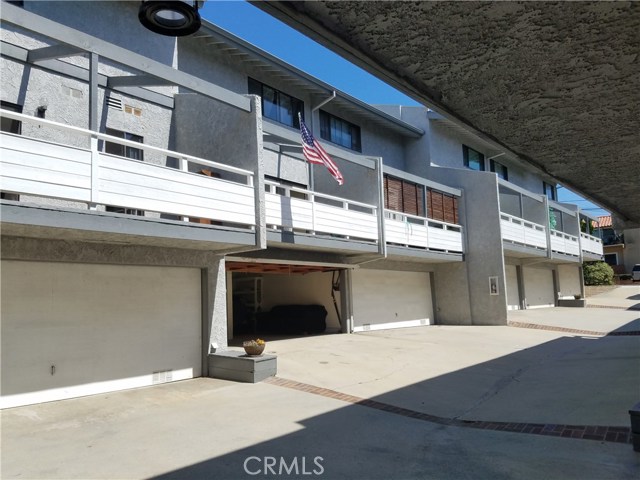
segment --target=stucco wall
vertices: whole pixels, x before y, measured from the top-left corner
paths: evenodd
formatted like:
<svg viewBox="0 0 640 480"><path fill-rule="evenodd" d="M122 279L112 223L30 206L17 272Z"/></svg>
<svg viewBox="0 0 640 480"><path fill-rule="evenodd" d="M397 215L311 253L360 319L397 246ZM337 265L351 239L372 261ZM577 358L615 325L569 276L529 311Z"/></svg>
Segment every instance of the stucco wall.
<svg viewBox="0 0 640 480"><path fill-rule="evenodd" d="M501 234L497 177L493 174L462 169L431 167L428 177L436 181L463 189L463 193L459 209L465 237L465 260L464 264L468 278L468 285L461 281L460 271L454 267L442 267L446 270L452 268L451 272L458 272L453 277L436 275L436 292L438 307L438 322L449 323L448 317L457 324L465 321L461 316L464 312L456 305L449 307L440 300L443 290L448 298L453 295L460 303L469 298L471 323L481 325L506 325L507 300L506 296L503 252ZM489 277L498 277L498 295L490 295L489 286ZM445 310L449 308L453 308L450 314Z"/></svg>
<svg viewBox="0 0 640 480"><path fill-rule="evenodd" d="M640 227L635 229L628 229L624 230L625 249L624 254L624 263L626 272L631 273L632 269L635 264L640 264Z"/></svg>
<svg viewBox="0 0 640 480"><path fill-rule="evenodd" d="M90 26L91 35L135 52L167 65L173 65L174 57L175 38L156 34L145 28L138 20L138 14L139 2L125 1L69 1L61 2L25 1L23 7L27 10L73 28L84 31Z"/></svg>
<svg viewBox="0 0 640 480"><path fill-rule="evenodd" d="M430 158L431 165L458 168L464 168L463 144L468 146L484 154L486 171L490 172L490 163L487 159L494 155L480 142L475 142L470 139L463 139L442 122L431 120L429 124ZM542 194L542 187L543 177L519 166L508 160L504 155L495 159L506 166L508 170L508 181L537 194Z"/></svg>

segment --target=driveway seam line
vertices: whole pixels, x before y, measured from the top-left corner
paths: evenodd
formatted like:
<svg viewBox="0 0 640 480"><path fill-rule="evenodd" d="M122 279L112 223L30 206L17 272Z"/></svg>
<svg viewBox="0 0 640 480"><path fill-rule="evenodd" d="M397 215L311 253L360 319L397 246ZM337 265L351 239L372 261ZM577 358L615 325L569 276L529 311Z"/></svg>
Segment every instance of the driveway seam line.
<svg viewBox="0 0 640 480"><path fill-rule="evenodd" d="M446 426L508 432L588 440L594 440L613 443L632 443L630 427L583 425L571 425L542 423L506 422L467 420L461 420L437 416L377 401L343 393L333 390L279 377L269 377L263 381L268 384L291 389L338 400L410 418Z"/></svg>

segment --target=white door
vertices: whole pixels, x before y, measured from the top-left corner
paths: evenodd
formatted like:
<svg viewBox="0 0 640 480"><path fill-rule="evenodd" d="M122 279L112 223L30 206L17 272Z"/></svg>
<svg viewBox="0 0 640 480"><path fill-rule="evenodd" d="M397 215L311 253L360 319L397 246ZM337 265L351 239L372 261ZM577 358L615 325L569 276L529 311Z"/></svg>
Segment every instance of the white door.
<svg viewBox="0 0 640 480"><path fill-rule="evenodd" d="M553 272L549 269L529 267L523 267L523 275L524 279L527 308L552 307L555 305L555 298L553 280Z"/></svg>
<svg viewBox="0 0 640 480"><path fill-rule="evenodd" d="M352 301L353 307L354 331L361 331L425 325L431 324L433 320L433 311L432 298L429 274L422 272L406 272L365 269L353 270L352 279Z"/></svg>
<svg viewBox="0 0 640 480"><path fill-rule="evenodd" d="M507 298L508 310L516 310L520 309L520 303L518 287L517 271L517 267L514 265L510 265L506 264L505 267L506 280Z"/></svg>
<svg viewBox="0 0 640 480"><path fill-rule="evenodd" d="M2 408L120 390L201 376L201 282L199 269L180 268L2 261Z"/></svg>

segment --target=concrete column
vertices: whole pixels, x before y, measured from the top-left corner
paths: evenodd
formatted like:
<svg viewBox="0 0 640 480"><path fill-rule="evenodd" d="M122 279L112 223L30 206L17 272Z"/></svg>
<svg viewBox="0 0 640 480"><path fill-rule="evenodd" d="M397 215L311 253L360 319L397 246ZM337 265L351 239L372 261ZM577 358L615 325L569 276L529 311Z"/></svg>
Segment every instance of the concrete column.
<svg viewBox="0 0 640 480"><path fill-rule="evenodd" d="M97 53L91 52L89 55L89 129L93 131L98 131L99 126L98 121L98 75L99 57Z"/></svg>
<svg viewBox="0 0 640 480"><path fill-rule="evenodd" d="M229 340L233 339L234 334L233 327L233 293L232 272L226 272L225 278L226 282L226 294L227 316L227 339Z"/></svg>
<svg viewBox="0 0 640 480"><path fill-rule="evenodd" d="M429 272L430 290L433 312L433 325L438 324L436 293L435 278L435 272Z"/></svg>
<svg viewBox="0 0 640 480"><path fill-rule="evenodd" d="M353 330L353 318L352 295L352 269L346 269L341 272L340 285L340 300L341 322L341 333L351 333Z"/></svg>
<svg viewBox="0 0 640 480"><path fill-rule="evenodd" d="M520 308L525 311L526 308L526 293L525 288L523 266L517 264L516 269L518 289Z"/></svg>
<svg viewBox="0 0 640 480"><path fill-rule="evenodd" d="M225 260L223 256L217 256L208 262L206 266L203 270L202 295L203 330L203 377L208 367L207 355L215 350L222 350L226 349L228 345L227 338L227 304L226 283Z"/></svg>

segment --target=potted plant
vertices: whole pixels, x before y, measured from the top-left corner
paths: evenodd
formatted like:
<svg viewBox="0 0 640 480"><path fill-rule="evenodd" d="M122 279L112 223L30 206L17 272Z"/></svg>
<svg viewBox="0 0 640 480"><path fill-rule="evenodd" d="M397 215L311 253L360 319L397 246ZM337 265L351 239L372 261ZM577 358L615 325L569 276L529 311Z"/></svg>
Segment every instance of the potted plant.
<svg viewBox="0 0 640 480"><path fill-rule="evenodd" d="M259 339L244 341L243 343L243 347L247 355L252 356L258 356L262 354L265 348L266 344L265 340Z"/></svg>

